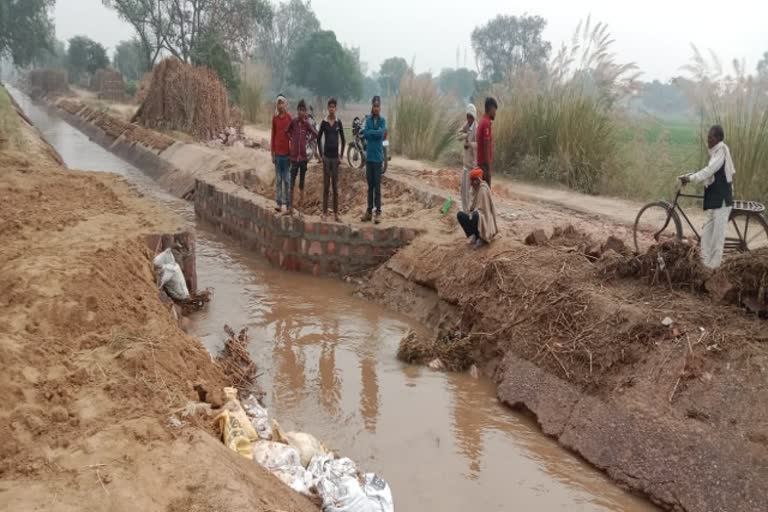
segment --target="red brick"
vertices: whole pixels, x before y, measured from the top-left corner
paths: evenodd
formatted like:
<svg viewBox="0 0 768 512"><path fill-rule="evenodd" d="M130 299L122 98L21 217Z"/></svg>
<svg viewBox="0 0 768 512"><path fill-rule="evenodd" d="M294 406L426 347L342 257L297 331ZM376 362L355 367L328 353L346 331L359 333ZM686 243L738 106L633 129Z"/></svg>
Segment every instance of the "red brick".
<svg viewBox="0 0 768 512"><path fill-rule="evenodd" d="M401 237L403 241L409 242L415 239L416 237L416 231L412 229L403 229L401 233Z"/></svg>
<svg viewBox="0 0 768 512"><path fill-rule="evenodd" d="M318 276L321 274L321 268L320 263L316 263L313 265L313 269L312 271L313 275Z"/></svg>
<svg viewBox="0 0 768 512"><path fill-rule="evenodd" d="M293 253L297 252L298 248L298 240L294 238L286 238L283 243L283 250L287 253Z"/></svg>
<svg viewBox="0 0 768 512"><path fill-rule="evenodd" d="M374 247L373 250L373 255L377 257L380 257L389 256L392 254L390 249L382 247Z"/></svg>
<svg viewBox="0 0 768 512"><path fill-rule="evenodd" d="M373 240L374 242L374 228L365 228L363 231L363 236L364 240L372 242Z"/></svg>
<svg viewBox="0 0 768 512"><path fill-rule="evenodd" d="M391 238L392 234L392 228L387 228L389 229L377 229L375 232L375 237L376 241L387 241Z"/></svg>
<svg viewBox="0 0 768 512"><path fill-rule="evenodd" d="M328 241L326 247L326 254L329 256L334 256L336 253L336 243L333 241Z"/></svg>
<svg viewBox="0 0 768 512"><path fill-rule="evenodd" d="M330 226L326 223L320 223L319 226L319 234L325 236L327 236L330 232Z"/></svg>
<svg viewBox="0 0 768 512"><path fill-rule="evenodd" d="M339 246L338 251L339 256L344 257L348 257L350 254L350 246L348 245L343 245Z"/></svg>
<svg viewBox="0 0 768 512"><path fill-rule="evenodd" d="M315 230L315 223L314 223L310 221L305 221L304 224L304 233L307 234L314 234Z"/></svg>
<svg viewBox="0 0 768 512"><path fill-rule="evenodd" d="M327 272L329 274L338 274L338 266L336 262L330 261L329 263L328 261Z"/></svg>
<svg viewBox="0 0 768 512"><path fill-rule="evenodd" d="M306 254L307 252L307 248L308 244L306 239L302 239L301 242L301 252L302 254Z"/></svg>
<svg viewBox="0 0 768 512"><path fill-rule="evenodd" d="M349 230L348 226L341 224L339 224L334 226L334 230L336 238L343 238L349 235Z"/></svg>
<svg viewBox="0 0 768 512"><path fill-rule="evenodd" d="M323 253L322 246L321 242L317 241L312 241L309 247L308 254L310 256L321 256Z"/></svg>
<svg viewBox="0 0 768 512"><path fill-rule="evenodd" d="M369 246L359 245L361 246L356 246L353 251L353 255L356 257L364 257L368 255L370 247Z"/></svg>

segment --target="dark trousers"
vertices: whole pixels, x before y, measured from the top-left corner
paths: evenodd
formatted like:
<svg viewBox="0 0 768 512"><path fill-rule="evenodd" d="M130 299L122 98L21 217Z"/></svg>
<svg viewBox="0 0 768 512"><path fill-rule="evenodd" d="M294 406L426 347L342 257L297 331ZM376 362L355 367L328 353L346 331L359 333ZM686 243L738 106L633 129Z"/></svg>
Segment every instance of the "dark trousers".
<svg viewBox="0 0 768 512"><path fill-rule="evenodd" d="M470 214L463 211L458 211L457 218L459 223L463 229L467 237L475 236L480 237L479 230L479 212L475 211Z"/></svg>
<svg viewBox="0 0 768 512"><path fill-rule="evenodd" d="M368 161L366 163L368 192L368 203L367 212L372 212L375 206L377 215L381 213L381 190L382 172L383 166L382 162L372 162Z"/></svg>
<svg viewBox="0 0 768 512"><path fill-rule="evenodd" d="M490 164L481 164L478 166L483 172L483 180L487 183L490 188L491 186L491 171Z"/></svg>
<svg viewBox="0 0 768 512"><path fill-rule="evenodd" d="M332 204L334 213L338 215L338 182L339 158L324 157L323 162L323 175L324 179L323 184L323 214L326 214L328 210L328 200L329 188L332 188Z"/></svg>
<svg viewBox="0 0 768 512"><path fill-rule="evenodd" d="M299 189L304 191L305 185L305 178L307 170L307 161L302 161L300 162L296 161L291 163L291 191L293 191L296 181L298 175L299 179Z"/></svg>

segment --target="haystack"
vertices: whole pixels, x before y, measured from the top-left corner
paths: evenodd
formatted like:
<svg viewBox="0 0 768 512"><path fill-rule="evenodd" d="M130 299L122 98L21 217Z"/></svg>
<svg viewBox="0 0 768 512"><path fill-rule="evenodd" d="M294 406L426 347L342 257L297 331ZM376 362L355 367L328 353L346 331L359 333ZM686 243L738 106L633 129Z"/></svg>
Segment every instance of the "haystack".
<svg viewBox="0 0 768 512"><path fill-rule="evenodd" d="M69 92L69 84L68 73L63 70L57 70L45 69L43 70L34 70L29 72L30 92L31 96L35 98L51 95L65 94Z"/></svg>
<svg viewBox="0 0 768 512"><path fill-rule="evenodd" d="M167 58L153 70L152 81L146 98L137 111L132 121L147 127L183 131L205 140L210 140L230 125L230 109L227 91L216 73L208 68L189 65L173 58Z"/></svg>

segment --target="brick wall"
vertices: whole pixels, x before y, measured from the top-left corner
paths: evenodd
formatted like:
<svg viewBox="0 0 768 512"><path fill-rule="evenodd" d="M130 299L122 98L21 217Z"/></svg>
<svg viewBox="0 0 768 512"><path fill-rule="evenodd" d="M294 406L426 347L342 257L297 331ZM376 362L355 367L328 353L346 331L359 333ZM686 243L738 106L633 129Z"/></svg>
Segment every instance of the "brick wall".
<svg viewBox="0 0 768 512"><path fill-rule="evenodd" d="M397 227L361 226L321 222L315 217L284 216L275 214L273 203L238 184L248 182L249 176L230 176L211 182L201 178L196 181L195 196L195 210L198 217L214 225L249 249L259 253L273 264L285 270L313 273L317 275L350 275L375 267L389 259L398 249L413 240L417 234L415 229Z"/></svg>

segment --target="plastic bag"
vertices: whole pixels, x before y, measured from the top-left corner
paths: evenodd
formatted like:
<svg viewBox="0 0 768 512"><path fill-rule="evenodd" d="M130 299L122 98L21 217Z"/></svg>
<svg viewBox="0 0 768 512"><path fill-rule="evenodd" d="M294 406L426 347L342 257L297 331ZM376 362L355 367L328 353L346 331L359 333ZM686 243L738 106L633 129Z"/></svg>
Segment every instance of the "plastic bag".
<svg viewBox="0 0 768 512"><path fill-rule="evenodd" d="M159 275L159 286L165 288L168 294L173 298L177 300L185 300L190 298L190 296L183 273L180 266L176 262L172 250L169 248L157 255L153 261Z"/></svg>
<svg viewBox="0 0 768 512"><path fill-rule="evenodd" d="M274 471L273 474L279 479L294 490L305 495L310 495L311 493L312 480L311 475L306 469L300 466L293 466L285 470Z"/></svg>
<svg viewBox="0 0 768 512"><path fill-rule="evenodd" d="M364 475L363 491L366 495L372 508L375 512L394 512L393 496L389 485L377 475L372 473L368 473Z"/></svg>
<svg viewBox="0 0 768 512"><path fill-rule="evenodd" d="M327 497L323 496L323 512L375 512L375 510L364 492L360 483L355 477L349 476L344 476L334 488L335 492Z"/></svg>
<svg viewBox="0 0 768 512"><path fill-rule="evenodd" d="M289 445L293 447L299 452L301 459L301 463L303 467L307 467L313 457L326 454L327 451L319 440L310 434L299 432L289 432L282 437Z"/></svg>
<svg viewBox="0 0 768 512"><path fill-rule="evenodd" d="M229 411L230 415L231 416L237 419L243 431L250 441L256 441L260 439L259 435L253 426L245 411L237 398L237 390L234 388L228 387L224 389L224 394L227 400L224 406L225 410Z"/></svg>
<svg viewBox="0 0 768 512"><path fill-rule="evenodd" d="M268 410L262 406L254 396L251 395L243 401L242 405L249 419L251 424L256 431L260 439L265 440L272 440L272 427L270 422Z"/></svg>
<svg viewBox="0 0 768 512"><path fill-rule="evenodd" d="M308 494L313 483L312 475L302 466L300 462L299 453L293 448L285 444L269 441L259 441L254 443L252 451L254 460L263 466L278 478L293 489L301 493Z"/></svg>
<svg viewBox="0 0 768 512"><path fill-rule="evenodd" d="M238 453L245 458L252 459L252 444L245 433L239 420L231 415L229 411L225 409L216 417L216 421L222 434L222 438L225 445L232 450Z"/></svg>

